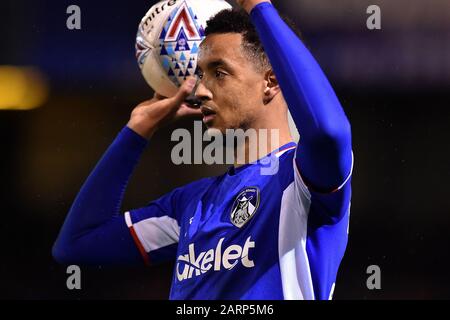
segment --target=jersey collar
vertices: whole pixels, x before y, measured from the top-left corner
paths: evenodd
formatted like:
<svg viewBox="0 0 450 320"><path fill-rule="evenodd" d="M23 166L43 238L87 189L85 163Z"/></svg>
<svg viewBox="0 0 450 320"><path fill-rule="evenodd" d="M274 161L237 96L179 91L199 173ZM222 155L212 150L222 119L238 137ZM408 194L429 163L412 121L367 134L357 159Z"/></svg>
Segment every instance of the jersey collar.
<svg viewBox="0 0 450 320"><path fill-rule="evenodd" d="M264 157L254 162L246 164L237 168L234 166L229 167L227 171L227 174L231 176L238 174L243 171L247 168L251 166L256 165L263 159L268 157L273 156L279 157L286 152L296 147L298 145L294 142L290 142L273 151Z"/></svg>

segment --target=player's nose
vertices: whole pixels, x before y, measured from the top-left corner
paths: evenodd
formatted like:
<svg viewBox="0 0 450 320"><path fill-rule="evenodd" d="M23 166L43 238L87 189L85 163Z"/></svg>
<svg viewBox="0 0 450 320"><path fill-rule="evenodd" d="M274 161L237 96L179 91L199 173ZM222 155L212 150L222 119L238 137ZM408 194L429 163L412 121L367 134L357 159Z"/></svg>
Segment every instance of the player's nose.
<svg viewBox="0 0 450 320"><path fill-rule="evenodd" d="M196 98L200 99L203 102L209 101L213 99L213 96L211 91L204 85L202 81L200 81L200 82L195 93Z"/></svg>

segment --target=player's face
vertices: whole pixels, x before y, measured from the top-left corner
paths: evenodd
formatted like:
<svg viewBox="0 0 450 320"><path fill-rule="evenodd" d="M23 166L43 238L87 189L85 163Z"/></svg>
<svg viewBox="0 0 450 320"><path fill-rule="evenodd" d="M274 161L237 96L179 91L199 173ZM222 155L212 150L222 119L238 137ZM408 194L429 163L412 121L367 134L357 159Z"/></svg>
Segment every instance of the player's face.
<svg viewBox="0 0 450 320"><path fill-rule="evenodd" d="M203 101L202 111L203 115L203 121L207 127L217 129L224 133L226 129L245 129L252 128L255 121L264 116L262 106L264 95L264 73L257 71L255 67L244 54L242 47L241 49L242 35L235 33L215 34L206 37L201 46L198 64L200 70L201 82L195 94Z"/></svg>

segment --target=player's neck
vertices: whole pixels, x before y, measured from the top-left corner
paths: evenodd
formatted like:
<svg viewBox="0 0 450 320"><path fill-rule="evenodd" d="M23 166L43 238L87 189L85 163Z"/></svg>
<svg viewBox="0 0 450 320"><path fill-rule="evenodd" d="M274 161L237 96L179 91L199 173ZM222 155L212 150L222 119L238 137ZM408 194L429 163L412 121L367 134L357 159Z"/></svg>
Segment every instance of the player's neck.
<svg viewBox="0 0 450 320"><path fill-rule="evenodd" d="M249 139L245 139L244 143L235 145L234 156L234 165L236 168L249 163L253 163L273 152L285 145L293 141L287 122L286 124L273 128L263 128L255 129L256 133L255 138Z"/></svg>

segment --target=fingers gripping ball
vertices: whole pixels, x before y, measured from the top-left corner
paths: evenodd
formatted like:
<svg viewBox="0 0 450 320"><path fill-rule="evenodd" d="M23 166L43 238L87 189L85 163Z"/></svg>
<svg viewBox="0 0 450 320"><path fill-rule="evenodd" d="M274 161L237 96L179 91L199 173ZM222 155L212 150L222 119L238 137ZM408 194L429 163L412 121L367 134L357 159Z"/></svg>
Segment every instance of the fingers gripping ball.
<svg viewBox="0 0 450 320"><path fill-rule="evenodd" d="M158 3L151 8L144 17L139 25L136 42L136 56L144 78L153 90L166 97L171 97L175 95L179 86L189 77L197 73L197 62L199 46L205 36L204 31L208 20L217 13L225 9L231 9L230 5L224 0L166 0Z"/></svg>

